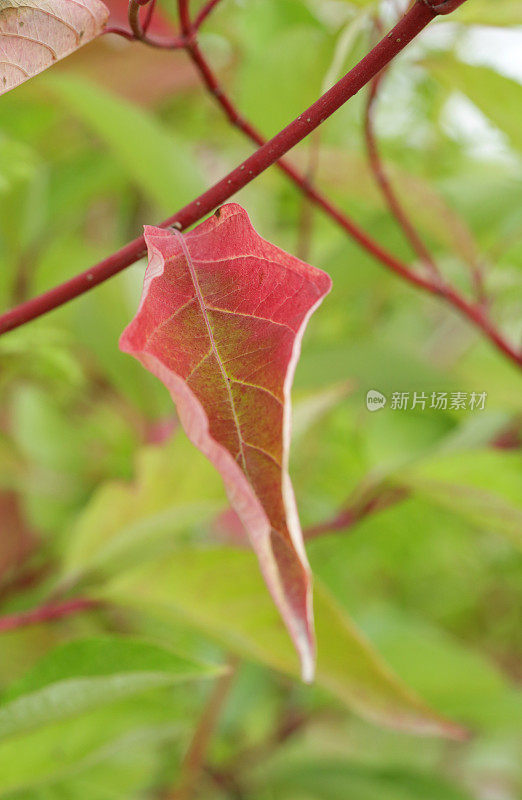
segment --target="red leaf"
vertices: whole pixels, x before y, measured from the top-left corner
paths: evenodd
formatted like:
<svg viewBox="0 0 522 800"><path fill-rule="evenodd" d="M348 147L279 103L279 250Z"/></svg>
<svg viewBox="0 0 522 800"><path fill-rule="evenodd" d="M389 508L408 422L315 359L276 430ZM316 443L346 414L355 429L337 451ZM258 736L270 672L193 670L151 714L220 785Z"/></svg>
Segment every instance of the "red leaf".
<svg viewBox="0 0 522 800"><path fill-rule="evenodd" d="M101 0L0 0L0 95L54 64L58 60L70 54L100 34L105 26L109 13L107 8Z"/></svg>
<svg viewBox="0 0 522 800"><path fill-rule="evenodd" d="M175 402L182 424L193 443L212 461L221 474L231 503L247 530L267 584L299 652L304 680L313 679L315 652L310 575L288 469L291 419L290 392L303 334L309 317L331 288L329 275L304 263L261 238L253 228L245 211L239 205L229 204L183 237L178 231L148 227L144 230L150 256L139 312L122 335L119 347L135 356L167 386Z"/></svg>

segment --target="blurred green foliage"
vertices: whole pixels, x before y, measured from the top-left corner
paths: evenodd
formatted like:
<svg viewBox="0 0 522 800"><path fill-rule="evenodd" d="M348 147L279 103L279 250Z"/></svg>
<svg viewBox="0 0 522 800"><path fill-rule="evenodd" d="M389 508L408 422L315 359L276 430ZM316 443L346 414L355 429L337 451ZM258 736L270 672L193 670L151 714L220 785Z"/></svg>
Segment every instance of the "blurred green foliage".
<svg viewBox="0 0 522 800"><path fill-rule="evenodd" d="M144 267L143 262L57 311L0 339L0 614L33 608L59 592L111 601L94 612L0 635L0 796L16 800L107 800L162 797L177 784L183 754L203 712L212 681L230 652L242 658L198 785L197 798L263 800L516 800L520 797L522 533L522 377L449 308L396 280L315 210L308 216L300 193L273 169L237 195L262 235L331 273L335 288L309 326L296 376L294 399L296 425L291 470L304 527L315 525L360 502L379 485L404 490L400 500L344 529L307 543L316 586L319 665L317 685L305 688L297 679L294 654L249 553L222 542L215 519L227 505L219 478L176 428L172 404L164 388L117 347L118 337L137 307ZM182 53L166 54L107 37L0 100L0 306L4 309L86 268L189 200L252 150L200 88ZM472 25L521 25L522 5L518 0L471 0L449 21L438 22L394 64L382 89L377 122L382 151L402 199L445 273L465 292L470 291L470 265L482 264L495 318L515 342L522 337L522 239L521 84L490 65L467 63ZM361 0L225 0L206 23L201 44L243 112L268 135L277 131L368 50L374 38L372 16L379 3ZM321 147L316 181L379 240L407 261L411 255L372 181L363 149L363 95L348 104L291 156L304 169ZM392 393L488 393L485 409L393 409ZM366 393L372 389L387 395L387 407L375 414L366 409ZM449 720L470 730L468 741L433 735L452 731Z"/></svg>

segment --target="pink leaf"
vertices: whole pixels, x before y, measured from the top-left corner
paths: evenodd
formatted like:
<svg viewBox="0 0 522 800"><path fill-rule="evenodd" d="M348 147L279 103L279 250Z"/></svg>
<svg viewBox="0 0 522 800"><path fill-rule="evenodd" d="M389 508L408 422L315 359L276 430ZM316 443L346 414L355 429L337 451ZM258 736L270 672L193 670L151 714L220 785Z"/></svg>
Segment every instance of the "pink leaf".
<svg viewBox="0 0 522 800"><path fill-rule="evenodd" d="M290 392L302 338L308 319L331 288L329 275L296 259L260 237L253 228L246 212L237 204L228 204L185 236L176 231L148 227L144 230L150 258L138 313L121 337L120 348L136 357L167 386L175 402L182 425L192 441L220 471L232 506L239 516L248 533L267 584L299 652L304 680L313 679L315 652L310 574L288 469L291 419Z"/></svg>
<svg viewBox="0 0 522 800"><path fill-rule="evenodd" d="M52 65L58 60L70 54L100 34L105 26L109 13L107 8L101 0L0 0L0 95L8 91Z"/></svg>

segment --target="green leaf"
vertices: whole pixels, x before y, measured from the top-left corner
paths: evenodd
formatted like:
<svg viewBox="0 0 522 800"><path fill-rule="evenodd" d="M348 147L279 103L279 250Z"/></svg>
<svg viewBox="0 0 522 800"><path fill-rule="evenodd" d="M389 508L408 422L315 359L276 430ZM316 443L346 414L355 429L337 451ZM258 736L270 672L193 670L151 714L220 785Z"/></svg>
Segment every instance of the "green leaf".
<svg viewBox="0 0 522 800"><path fill-rule="evenodd" d="M154 740L169 738L177 734L180 725L163 712L168 708L163 694L156 697L153 691L191 680L212 678L220 674L222 668L179 656L167 648L141 640L121 637L104 637L95 639L74 641L56 648L38 662L28 674L8 689L4 695L0 707L0 793L35 785L44 780L57 779L64 773L109 757L113 753ZM139 695L148 691L150 696L145 704Z"/></svg>
<svg viewBox="0 0 522 800"><path fill-rule="evenodd" d="M287 29L274 31L268 39L259 41L256 50L246 62L239 75L238 102L245 116L264 126L268 133L275 133L308 106L311 98L319 96L322 78L327 69L331 54L331 42L322 30L309 24L296 23ZM285 75L285 80L281 82L281 75ZM263 80L258 79L262 72ZM314 53L313 60L309 54Z"/></svg>
<svg viewBox="0 0 522 800"><path fill-rule="evenodd" d="M0 156L0 195L8 191L17 181L30 179L38 165L38 159L35 152L30 148L22 143L8 139L2 135L1 137Z"/></svg>
<svg viewBox="0 0 522 800"><path fill-rule="evenodd" d="M417 464L415 468L401 472L399 478L419 494L436 503L459 514L481 529L506 536L518 546L522 546L522 458L519 452L506 452L492 449L461 452L440 456L428 462Z"/></svg>
<svg viewBox="0 0 522 800"><path fill-rule="evenodd" d="M354 762L330 759L316 760L299 760L295 759L269 772L264 781L272 800L335 800L345 800L349 798L356 800L424 800L466 800L471 797L464 791L435 775L407 770L395 767L379 768Z"/></svg>
<svg viewBox="0 0 522 800"><path fill-rule="evenodd" d="M63 581L68 584L92 572L114 573L138 564L178 544L182 535L195 530L215 516L226 501L219 476L206 459L196 450L180 430L173 440L162 447L155 446L142 449L137 455L134 484L112 481L101 486L78 518L66 545L63 557Z"/></svg>
<svg viewBox="0 0 522 800"><path fill-rule="evenodd" d="M183 729L173 714L172 704L169 708L171 720L165 719L166 699L164 695L153 705L143 705L140 699L133 698L89 711L77 717L56 722L0 742L0 796L18 790L28 790L24 800L33 800L35 787L55 782L83 771L90 771L94 765L124 755L131 759L133 751L168 742L179 737Z"/></svg>
<svg viewBox="0 0 522 800"><path fill-rule="evenodd" d="M222 548L178 551L175 556L158 564L150 565L115 581L102 594L117 603L149 607L168 614L183 615L189 622L225 644L227 648L292 676L299 676L299 665L290 641L258 573L253 554ZM315 585L315 612L318 650L317 683L331 692L350 708L378 724L411 731L458 737L460 731L428 708L393 674L323 587Z"/></svg>
<svg viewBox="0 0 522 800"><path fill-rule="evenodd" d="M392 666L400 671L411 686L448 715L455 716L465 721L472 729L491 730L495 727L516 729L522 708L522 693L516 689L495 665L489 662L485 656L418 616L406 613L399 608L380 602L364 609L357 617L362 628L371 636Z"/></svg>
<svg viewBox="0 0 522 800"><path fill-rule="evenodd" d="M96 708L150 689L166 686L192 679L213 677L220 673L219 667L203 664L181 657L163 647L140 640L102 637L103 638L74 641L58 647L38 662L31 672L19 681L4 694L0 708L0 741L6 737Z"/></svg>
<svg viewBox="0 0 522 800"><path fill-rule="evenodd" d="M183 140L168 129L148 112L81 78L69 76L49 76L47 84L55 95L65 104L67 110L79 118L113 152L128 176L164 214L172 213L179 204L187 201L201 191L203 185L193 155Z"/></svg>
<svg viewBox="0 0 522 800"><path fill-rule="evenodd" d="M464 63L446 54L439 59L429 59L427 63L431 72L450 89L460 91L468 97L493 124L506 134L512 146L522 152L522 130L516 114L512 111L522 106L522 85L516 81L502 75L490 68L483 66L476 66Z"/></svg>

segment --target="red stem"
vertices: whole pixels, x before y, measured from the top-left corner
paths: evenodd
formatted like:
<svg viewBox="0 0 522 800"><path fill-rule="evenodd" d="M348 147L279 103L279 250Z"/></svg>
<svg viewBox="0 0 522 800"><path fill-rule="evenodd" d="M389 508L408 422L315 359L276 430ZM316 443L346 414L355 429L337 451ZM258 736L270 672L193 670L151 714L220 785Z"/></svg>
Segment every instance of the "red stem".
<svg viewBox="0 0 522 800"><path fill-rule="evenodd" d="M428 6L419 0L387 36L356 66L307 110L220 181L163 223L163 227L175 224L181 231L193 224L227 200L270 166L295 145L301 141L352 97L367 83L413 39L418 35L435 16ZM131 265L145 254L144 237L139 237L118 251L89 269L45 293L14 308L0 316L0 334L20 326L73 299ZM422 277L411 275L407 268L351 225L341 213L311 188L308 194L380 260L392 269L418 285L427 288L429 284Z"/></svg>
<svg viewBox="0 0 522 800"><path fill-rule="evenodd" d="M178 0L178 14L180 22L181 30L182 35L184 36L186 41L191 35L192 29L190 15L189 4L189 0Z"/></svg>
<svg viewBox="0 0 522 800"><path fill-rule="evenodd" d="M5 616L0 618L0 633L5 632L64 618L82 612L92 610L101 604L97 601L80 598L56 604L51 604L27 611Z"/></svg>
<svg viewBox="0 0 522 800"><path fill-rule="evenodd" d="M285 160L280 159L276 164L301 190L305 195L320 207L358 242L365 249L387 267L407 281L432 294L439 295L456 308L486 335L505 355L516 363L522 366L522 354L515 351L503 337L486 314L483 293L480 280L475 275L479 297L480 305L476 306L457 294L452 288L443 284L436 264L402 208L382 167L373 130L372 107L375 101L381 73L373 81L367 112L367 138L374 168L391 208L422 261L428 264L432 273L431 280L426 280L412 272L408 267L385 250L352 220L311 185L309 178L301 174ZM262 148L267 141L239 112L223 90L194 37L189 35L195 26L191 26L188 0L177 0L185 46L205 85L232 124Z"/></svg>
<svg viewBox="0 0 522 800"><path fill-rule="evenodd" d="M151 23L155 11L156 5L156 0L151 0L148 4L144 21L143 22L143 30L145 34L147 33Z"/></svg>
<svg viewBox="0 0 522 800"><path fill-rule="evenodd" d="M522 364L522 355L511 348L486 314L483 299L483 292L479 294L480 306L475 306L457 294L451 287L443 285L436 264L404 212L382 167L374 135L371 114L381 74L374 79L367 112L367 133L369 148L372 152L372 165L382 184L382 188L394 213L421 259L431 267L432 279L428 281L417 275L392 255L385 250L343 212L312 186L308 178L282 159L275 164L298 186L305 195L321 208L345 230L364 248L391 270L407 281L432 294L439 295L456 308L476 326L509 358L518 364ZM189 35L192 30L188 8L188 0L178 0L178 5L183 34L186 40L185 48L189 54L209 92L223 110L230 123L261 147L266 144L266 140L238 111L221 86L199 46L197 40Z"/></svg>
<svg viewBox="0 0 522 800"><path fill-rule="evenodd" d="M204 21L214 8L221 0L209 0L202 8L196 17L192 28L196 31L199 29Z"/></svg>
<svg viewBox="0 0 522 800"><path fill-rule="evenodd" d="M354 526L368 516L395 505L407 498L409 494L407 488L397 487L380 487L373 496L363 502L341 510L335 517L303 530L304 537L307 541L329 533L345 530Z"/></svg>
<svg viewBox="0 0 522 800"><path fill-rule="evenodd" d="M377 145L374 128L374 109L380 85L385 73L384 71L372 81L365 110L365 137L369 161L373 173L391 212L410 243L414 251L429 270L433 280L440 281L441 277L437 266L428 249L419 235L402 206L383 167Z"/></svg>
<svg viewBox="0 0 522 800"><path fill-rule="evenodd" d="M112 34L117 35L130 41L136 41L134 34L130 31L124 28L121 28L117 26L109 26L102 31L103 35L108 34Z"/></svg>
<svg viewBox="0 0 522 800"><path fill-rule="evenodd" d="M223 92L193 37L188 14L187 0L178 0L185 34L179 41L188 51L201 74L207 87L224 110L230 121L260 146L259 150L218 183L175 215L164 222L163 226L174 225L182 230L197 221L242 188L317 127L373 77L425 27L434 16L427 0L418 0L393 30L350 72L290 125L268 142L245 120L240 116L231 102ZM373 240L321 194L310 186L307 179L286 163L279 161L278 165L300 188L312 200L378 260L402 278L432 294L442 296L487 335L497 348L518 365L522 365L522 354L514 350L497 329L481 307L469 302L450 288L416 274ZM113 255L63 284L7 312L0 317L0 334L17 327L65 303L126 268L145 254L144 240L141 236Z"/></svg>
<svg viewBox="0 0 522 800"><path fill-rule="evenodd" d="M254 179L323 122L389 63L434 17L429 0L418 0L393 30L351 71L306 111L267 143L251 125L240 117L230 101L222 91L192 36L180 38L182 45L188 49L206 84L233 123L260 145L259 150L209 190L163 223L163 226L174 225L182 230L196 222ZM481 308L461 297L450 287L439 285L416 274L378 244L318 192L308 185L307 180L288 164L280 163L280 168L320 207L366 249L391 270L409 282L435 295L442 296L487 335L502 352L518 365L522 365L522 354L510 346ZM0 316L0 334L17 327L67 302L129 266L145 254L144 239L140 237L103 261L64 283ZM187 32L191 22L185 17L184 22ZM437 8L449 8L445 2ZM183 7L187 0L179 0Z"/></svg>
<svg viewBox="0 0 522 800"><path fill-rule="evenodd" d="M240 661L237 657L230 655L227 661L228 671L218 678L206 704L180 768L179 786L171 792L167 792L164 796L164 800L190 800L194 795L199 781L200 775L205 765L207 752L219 721L237 673Z"/></svg>
<svg viewBox="0 0 522 800"><path fill-rule="evenodd" d="M114 34L133 42L138 41L151 47L158 49L176 50L185 48L185 41L180 37L170 40L163 40L149 37L145 35L138 37L132 32L124 28L113 26L104 29L103 34ZM145 22L143 28L143 33L145 34L148 27Z"/></svg>
<svg viewBox="0 0 522 800"><path fill-rule="evenodd" d="M382 71L372 82L365 111L365 138L370 167L391 212L414 250L420 259L427 267L434 283L442 283L442 278L436 262L417 231L403 207L384 168L380 155L375 134L374 119L375 106L381 84L386 72ZM488 301L486 296L482 272L478 263L470 262L469 266L476 297L483 308L487 309Z"/></svg>
<svg viewBox="0 0 522 800"><path fill-rule="evenodd" d="M144 38L144 33L140 19L140 13L141 3L137 0L129 0L128 13L128 17L129 25L134 35L135 39L142 41Z"/></svg>

